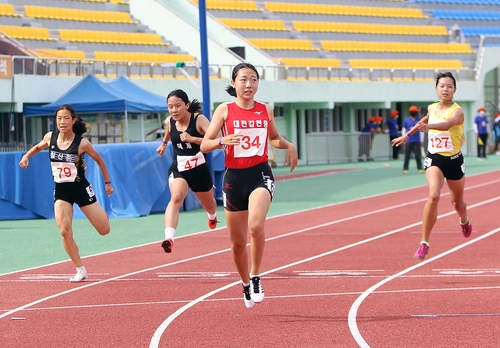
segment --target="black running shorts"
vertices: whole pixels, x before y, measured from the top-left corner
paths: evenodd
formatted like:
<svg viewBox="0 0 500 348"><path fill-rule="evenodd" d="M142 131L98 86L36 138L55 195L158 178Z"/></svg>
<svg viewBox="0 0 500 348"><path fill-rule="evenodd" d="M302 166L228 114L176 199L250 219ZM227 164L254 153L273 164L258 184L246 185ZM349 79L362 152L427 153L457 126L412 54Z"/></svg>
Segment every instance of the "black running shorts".
<svg viewBox="0 0 500 348"><path fill-rule="evenodd" d="M228 211L244 211L248 209L249 196L254 190L261 187L268 190L272 200L275 189L275 181L270 167L267 162L265 162L249 168L239 169L235 169L227 168L224 173L222 193L223 193L223 206Z"/></svg>
<svg viewBox="0 0 500 348"><path fill-rule="evenodd" d="M437 154L427 153L424 163L425 170L426 169L433 166L439 167L442 172L444 176L447 180L460 180L465 174L465 166L463 154L460 152L452 156L444 156Z"/></svg>
<svg viewBox="0 0 500 348"><path fill-rule="evenodd" d="M54 191L54 202L58 200L62 200L71 204L76 204L80 207L86 206L97 202L97 199L91 185L86 181L78 184L72 183L63 183L57 184L56 182L56 187Z"/></svg>

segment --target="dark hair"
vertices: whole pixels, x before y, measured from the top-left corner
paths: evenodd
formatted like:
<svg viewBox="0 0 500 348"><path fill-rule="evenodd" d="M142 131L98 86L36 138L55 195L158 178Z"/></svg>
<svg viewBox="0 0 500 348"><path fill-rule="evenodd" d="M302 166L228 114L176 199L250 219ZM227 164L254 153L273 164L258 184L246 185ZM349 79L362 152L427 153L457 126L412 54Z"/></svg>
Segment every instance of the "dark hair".
<svg viewBox="0 0 500 348"><path fill-rule="evenodd" d="M257 79L261 79L258 72L254 65L247 63L243 62L245 63L240 63L233 68L232 72L231 81L235 81L237 75L239 71L240 70L244 68L248 68L253 70L256 74L257 75ZM231 85L230 85L226 88L226 92L232 96L237 97L235 88Z"/></svg>
<svg viewBox="0 0 500 348"><path fill-rule="evenodd" d="M74 133L78 135L82 135L86 133L87 129L86 125L81 117L82 116L77 115L75 109L69 104L62 104L55 112L55 116L57 116L58 111L63 110L67 110L70 112L73 119L76 119L76 121L73 125L72 129Z"/></svg>
<svg viewBox="0 0 500 348"><path fill-rule="evenodd" d="M168 99L173 96L180 98L185 104L189 104L188 112L192 113L197 112L201 112L201 107L200 102L196 99L192 99L194 100L190 101L186 92L180 89L177 89L172 91L168 94L166 99L168 104Z"/></svg>
<svg viewBox="0 0 500 348"><path fill-rule="evenodd" d="M436 86L437 86L440 79L446 77L452 78L454 86L456 89L456 80L452 74L451 72L445 72L443 73L438 73L436 77Z"/></svg>

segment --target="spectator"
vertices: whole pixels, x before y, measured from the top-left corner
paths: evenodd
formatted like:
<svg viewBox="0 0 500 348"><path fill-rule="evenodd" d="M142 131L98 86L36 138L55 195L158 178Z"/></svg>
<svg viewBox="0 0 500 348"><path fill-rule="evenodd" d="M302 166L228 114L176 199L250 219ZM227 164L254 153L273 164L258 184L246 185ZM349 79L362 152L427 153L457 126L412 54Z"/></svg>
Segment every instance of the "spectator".
<svg viewBox="0 0 500 348"><path fill-rule="evenodd" d="M373 140L376 134L376 133L380 131L380 127L378 122L379 118L375 116L369 118L367 123L362 130L359 139L358 161L362 162L364 161L363 156L366 155L366 161L371 161L375 160L371 157L371 151Z"/></svg>
<svg viewBox="0 0 500 348"><path fill-rule="evenodd" d="M499 156L500 156L500 112L498 113L497 113L495 118L493 122L493 128L495 136L495 145L496 155Z"/></svg>
<svg viewBox="0 0 500 348"><path fill-rule="evenodd" d="M486 109L482 106L478 108L478 113L475 118L474 125L474 130L477 137L477 152L478 160L486 160L486 152L487 142L489 131L489 125L488 120L486 114Z"/></svg>
<svg viewBox="0 0 500 348"><path fill-rule="evenodd" d="M385 125L385 132L389 134L390 138L390 142L396 138L400 136L399 127L397 121L397 120L399 116L399 111L395 110L390 113L389 118L386 122ZM392 146L392 159L399 159L399 147L394 146L393 148Z"/></svg>
<svg viewBox="0 0 500 348"><path fill-rule="evenodd" d="M405 119L403 125L403 130L402 135L407 135L408 138L406 142L405 152L405 156L403 168L403 174L408 174L409 164L410 159L413 152L415 158L418 170L420 174L423 174L424 172L422 165L421 155L423 143L422 134L419 132L415 132L411 135L408 134L409 130L413 128L420 120L419 113L419 108L416 106L410 106L409 111L410 116Z"/></svg>

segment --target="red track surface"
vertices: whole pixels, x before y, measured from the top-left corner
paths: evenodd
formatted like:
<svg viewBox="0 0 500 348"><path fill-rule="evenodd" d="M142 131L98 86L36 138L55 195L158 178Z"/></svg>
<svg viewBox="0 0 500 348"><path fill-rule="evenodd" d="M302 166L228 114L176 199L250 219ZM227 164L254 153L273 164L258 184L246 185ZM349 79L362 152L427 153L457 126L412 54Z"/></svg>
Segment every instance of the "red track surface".
<svg viewBox="0 0 500 348"><path fill-rule="evenodd" d="M430 253L424 262L416 263L412 257L420 240L420 220L428 188L422 187L268 219L266 226L267 240L262 273L266 299L252 309L245 309L240 285L228 248L229 244L225 229L177 239L174 252L167 256L157 244L86 258L89 280L78 285L67 282L71 266L67 263L1 276L0 319L0 347L221 347L499 347L500 277L498 198L499 172L467 177L466 197L474 234L468 239L463 238L445 188L440 204L439 218L431 237Z"/></svg>

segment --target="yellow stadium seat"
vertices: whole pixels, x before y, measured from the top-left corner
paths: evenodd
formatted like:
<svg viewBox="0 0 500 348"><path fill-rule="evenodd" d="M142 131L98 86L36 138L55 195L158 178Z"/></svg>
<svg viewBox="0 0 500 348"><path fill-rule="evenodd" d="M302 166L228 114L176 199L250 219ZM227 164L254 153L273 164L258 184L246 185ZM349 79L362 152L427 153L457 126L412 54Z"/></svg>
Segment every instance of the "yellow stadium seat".
<svg viewBox="0 0 500 348"><path fill-rule="evenodd" d="M56 41L56 39L50 37L49 29L45 28L28 27L14 26L8 26L0 25L0 30L4 32L8 35L16 39L42 40L49 41Z"/></svg>

